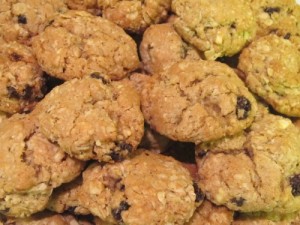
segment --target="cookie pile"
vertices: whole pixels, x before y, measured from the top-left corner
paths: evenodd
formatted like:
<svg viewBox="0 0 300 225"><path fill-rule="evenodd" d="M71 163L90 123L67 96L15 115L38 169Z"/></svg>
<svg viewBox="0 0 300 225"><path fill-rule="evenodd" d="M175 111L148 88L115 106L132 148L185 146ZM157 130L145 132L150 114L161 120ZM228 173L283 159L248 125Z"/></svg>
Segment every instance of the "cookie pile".
<svg viewBox="0 0 300 225"><path fill-rule="evenodd" d="M300 8L294 0L134 0L130 1L70 0L0 0L0 224L7 225L114 225L237 225L256 224L293 225L300 224L300 99Z"/></svg>

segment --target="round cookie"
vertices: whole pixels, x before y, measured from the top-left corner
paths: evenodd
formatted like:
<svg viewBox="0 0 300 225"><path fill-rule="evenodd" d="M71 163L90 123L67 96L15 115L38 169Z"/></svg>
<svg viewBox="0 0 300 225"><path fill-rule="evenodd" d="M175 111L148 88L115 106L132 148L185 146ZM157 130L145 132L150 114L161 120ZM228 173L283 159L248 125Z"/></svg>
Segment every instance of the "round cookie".
<svg viewBox="0 0 300 225"><path fill-rule="evenodd" d="M161 22L167 18L169 9L171 8L171 0L133 0L129 1L125 0L98 0L98 8L102 9L103 17L117 24L126 30L136 33L140 33L144 31L149 25Z"/></svg>
<svg viewBox="0 0 300 225"><path fill-rule="evenodd" d="M138 94L127 79L120 81L110 82L102 77L97 73L94 73L83 79L75 79L68 81L52 90L36 107L34 111L38 119L41 132L53 142L58 144L66 153L79 159L84 160L95 159L104 162L112 162L122 160L129 153L135 150L143 135L144 127L144 121L142 113L140 110L140 100Z"/></svg>
<svg viewBox="0 0 300 225"><path fill-rule="evenodd" d="M174 29L172 24L167 23L165 24L159 24L150 26L144 33L142 41L140 47L140 53L144 67L146 71L152 74L159 73L174 64L184 59L191 59L200 60L201 58L199 54L195 49L184 42Z"/></svg>
<svg viewBox="0 0 300 225"><path fill-rule="evenodd" d="M94 16L84 11L75 11L71 10L66 13L57 16L53 22L44 31L34 38L32 42L34 51L38 61L44 71L53 76L65 80L69 80L73 78L79 78L95 72L106 74L113 80L118 80L123 78L130 72L138 68L139 62L136 45L133 39L124 32L124 30L113 23L102 18Z"/></svg>
<svg viewBox="0 0 300 225"><path fill-rule="evenodd" d="M253 121L257 106L255 99L237 76L233 70L224 64L212 61L192 61L186 60L175 64L158 76L148 76L136 74L131 76L131 79L141 93L142 110L145 118L152 128L161 134L177 141L199 143L205 141L210 141L237 133L248 127Z"/></svg>
<svg viewBox="0 0 300 225"><path fill-rule="evenodd" d="M206 200L205 200L195 211L193 216L188 223L185 223L185 225L231 225L233 221L233 211L231 211L225 207L221 206L217 206Z"/></svg>
<svg viewBox="0 0 300 225"><path fill-rule="evenodd" d="M8 41L18 41L29 44L31 37L36 35L45 29L45 28L51 21L55 16L68 10L64 0L0 0L1 9L0 10L0 37Z"/></svg>
<svg viewBox="0 0 300 225"><path fill-rule="evenodd" d="M296 46L290 41L274 34L270 34L254 41L246 48L242 52L239 59L238 67L245 75L245 81L247 86L255 93L262 98L277 111L288 116L300 116L300 94L299 90L300 84L300 78L299 74L300 68L300 51L298 51Z"/></svg>
<svg viewBox="0 0 300 225"><path fill-rule="evenodd" d="M45 208L53 188L70 181L79 175L84 165L83 163L70 157L51 142L38 131L35 120L31 117L27 115L22 115L16 114L1 124L0 129L0 169L1 173L0 180L0 212L6 216L23 217L28 216Z"/></svg>
<svg viewBox="0 0 300 225"><path fill-rule="evenodd" d="M237 53L250 41L255 37L256 29L256 23L248 0L233 0L229 1L217 0L213 1L207 0L173 0L172 5L172 10L179 17L175 20L174 25L177 32L182 36L184 40L196 47L199 50L203 52L206 59L213 60L219 57L226 56L231 56Z"/></svg>
<svg viewBox="0 0 300 225"><path fill-rule="evenodd" d="M196 153L197 157L198 172L200 177L199 185L206 195L207 198L218 205L224 205L233 210L244 212L261 211L279 213L289 213L297 211L300 209L300 151L300 130L294 126L290 120L282 117L269 114L259 114L252 125L247 131L240 135L244 136L244 141L240 141L234 146L230 144L224 144L221 140L211 145L208 152L202 150L202 145L198 146Z"/></svg>
<svg viewBox="0 0 300 225"><path fill-rule="evenodd" d="M133 158L114 164L106 164L103 168L98 164L91 165L83 174L82 194L79 199L84 207L88 208L92 214L99 217L104 221L114 224L135 225L142 225L146 224L151 225L182 224L189 220L197 206L202 202L204 196L196 184L192 180L188 171L178 162L172 158L146 151L142 151Z"/></svg>
<svg viewBox="0 0 300 225"><path fill-rule="evenodd" d="M42 90L44 83L42 75L42 71L37 62L32 52L31 48L16 42L10 42L8 43L4 42L0 44L0 111L10 114L13 114L18 112L29 111L33 107L37 100L41 99L43 96Z"/></svg>

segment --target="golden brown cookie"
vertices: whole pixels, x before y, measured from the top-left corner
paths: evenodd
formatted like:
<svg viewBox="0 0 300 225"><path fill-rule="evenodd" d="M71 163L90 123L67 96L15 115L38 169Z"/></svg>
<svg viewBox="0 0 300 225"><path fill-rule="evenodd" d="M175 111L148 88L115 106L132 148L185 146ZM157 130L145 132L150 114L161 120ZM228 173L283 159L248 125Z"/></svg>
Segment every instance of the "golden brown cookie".
<svg viewBox="0 0 300 225"><path fill-rule="evenodd" d="M131 76L131 79L141 93L142 110L146 120L154 130L174 140L198 143L218 139L229 135L233 135L247 128L253 121L257 106L255 99L237 76L233 70L224 64L212 61L195 61L185 60L173 65L161 74L152 77L136 74Z"/></svg>
<svg viewBox="0 0 300 225"><path fill-rule="evenodd" d="M66 153L79 159L84 160L95 159L104 162L112 162L121 160L131 152L135 150L142 138L144 129L144 121L143 116L140 110L140 100L138 95L129 81L125 79L121 81L109 82L97 73L94 73L90 76L82 79L74 79L63 84L52 90L37 106L34 112L38 119L41 132L53 142L58 144Z"/></svg>
<svg viewBox="0 0 300 225"><path fill-rule="evenodd" d="M96 72L108 75L111 79L116 80L122 79L130 72L138 68L139 62L136 45L132 38L125 33L123 29L111 22L100 17L97 17L83 11L75 11L71 10L66 13L57 16L53 22L46 28L44 32L33 38L33 49L36 55L38 62L46 73L64 80L69 80L73 78L79 78L90 74Z"/></svg>
<svg viewBox="0 0 300 225"><path fill-rule="evenodd" d="M28 216L45 208L53 188L70 181L79 175L84 165L83 163L70 157L65 153L56 145L52 143L43 135L39 132L34 119L27 115L22 115L16 114L1 124L0 129L0 169L1 173L0 180L0 212L8 216L23 217Z"/></svg>
<svg viewBox="0 0 300 225"><path fill-rule="evenodd" d="M174 64L184 59L191 59L200 60L201 58L199 54L196 49L184 42L174 29L172 24L167 23L165 24L160 24L151 26L144 32L142 41L140 47L140 53L142 60L144 68L146 71L152 74L159 73Z"/></svg>
<svg viewBox="0 0 300 225"><path fill-rule="evenodd" d="M233 0L229 1L217 0L213 1L209 0L173 0L172 5L172 11L178 16L174 23L176 31L182 36L184 40L196 47L200 51L202 51L207 59L212 60L224 56L231 56L237 53L250 41L255 37L256 29L256 22L254 17L248 0Z"/></svg>

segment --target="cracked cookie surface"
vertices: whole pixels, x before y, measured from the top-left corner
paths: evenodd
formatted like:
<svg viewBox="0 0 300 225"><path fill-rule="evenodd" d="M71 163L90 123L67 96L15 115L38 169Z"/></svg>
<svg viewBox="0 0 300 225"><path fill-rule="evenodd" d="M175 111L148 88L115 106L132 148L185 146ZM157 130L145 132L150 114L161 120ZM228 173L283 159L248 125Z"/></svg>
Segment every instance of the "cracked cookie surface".
<svg viewBox="0 0 300 225"><path fill-rule="evenodd" d="M131 79L141 94L142 110L146 120L152 128L161 134L178 141L199 143L205 141L214 140L219 138L237 133L248 127L253 121L257 106L255 99L237 76L233 70L224 64L212 61L193 61L185 60L172 66L159 75L151 77L137 74L131 76Z"/></svg>
<svg viewBox="0 0 300 225"><path fill-rule="evenodd" d="M10 114L30 110L37 100L43 97L42 88L44 84L42 76L42 71L37 62L32 52L31 48L16 42L11 42L7 43L5 42L0 45L0 111Z"/></svg>
<svg viewBox="0 0 300 225"><path fill-rule="evenodd" d="M116 164L108 164L103 167L97 164L90 166L83 174L83 182L82 189L83 193L80 200L84 207L88 208L93 214L99 217L104 221L114 224L139 225L149 224L150 225L159 225L170 224L179 225L189 220L193 213L197 205L201 203L203 199L201 192L193 182L187 170L178 162L172 158L157 154L148 151L144 151L132 158Z"/></svg>
<svg viewBox="0 0 300 225"><path fill-rule="evenodd" d="M95 159L104 162L112 162L121 160L126 157L129 153L135 150L143 135L144 127L144 121L142 113L140 110L140 100L138 94L134 89L129 80L125 79L121 81L110 82L98 74L94 73L90 76L83 79L75 79L68 81L52 90L36 107L34 111L38 119L41 132L53 142L58 144L62 149L72 156L82 160Z"/></svg>
<svg viewBox="0 0 300 225"><path fill-rule="evenodd" d="M212 1L208 0L174 0L172 3L172 11L179 17L175 20L174 24L176 31L189 43L196 47L200 51L202 51L207 59L212 60L222 56L231 56L237 53L250 41L254 38L256 31L256 23L248 1L242 0L223 1L219 0Z"/></svg>
<svg viewBox="0 0 300 225"><path fill-rule="evenodd" d="M53 188L70 181L79 175L84 165L83 163L70 157L55 145L49 142L47 138L38 132L35 120L28 116L16 114L1 124L0 129L0 139L1 143L0 160L0 169L1 173L0 180L0 209L1 213L9 216L22 217L28 216L44 209L51 193Z"/></svg>
<svg viewBox="0 0 300 225"><path fill-rule="evenodd" d="M33 50L36 55L38 62L45 72L51 75L64 80L69 80L73 78L79 78L90 74L96 72L107 74L113 80L118 80L123 78L130 72L138 68L139 62L136 44L132 38L125 33L123 29L111 22L103 18L94 16L84 11L79 11L71 10L66 13L57 16L51 24L46 28L44 32L33 38Z"/></svg>
<svg viewBox="0 0 300 225"><path fill-rule="evenodd" d="M251 127L245 133L239 134L245 137L234 146L228 144L223 144L221 140L210 146L210 150L205 154L202 153L203 149L199 146L196 152L198 169L199 177L200 175L199 185L206 195L207 198L216 204L220 205L224 205L233 210L244 212L259 211L272 211L276 213L290 213L300 209L300 153L299 149L300 145L300 132L298 128L294 126L290 120L282 117L269 114L262 114L257 116Z"/></svg>
<svg viewBox="0 0 300 225"><path fill-rule="evenodd" d="M271 35L265 36L254 41L246 48L242 52L239 59L238 68L245 73L245 83L251 90L262 98L277 111L288 116L300 116L300 94L299 90L300 86L300 52L297 48L291 41L278 36L272 33Z"/></svg>
<svg viewBox="0 0 300 225"><path fill-rule="evenodd" d="M172 65L184 59L191 59L200 60L201 58L199 54L196 49L184 42L174 29L172 24L160 24L156 25L152 25L144 32L142 41L140 47L140 52L144 68L149 73L153 74L161 72Z"/></svg>

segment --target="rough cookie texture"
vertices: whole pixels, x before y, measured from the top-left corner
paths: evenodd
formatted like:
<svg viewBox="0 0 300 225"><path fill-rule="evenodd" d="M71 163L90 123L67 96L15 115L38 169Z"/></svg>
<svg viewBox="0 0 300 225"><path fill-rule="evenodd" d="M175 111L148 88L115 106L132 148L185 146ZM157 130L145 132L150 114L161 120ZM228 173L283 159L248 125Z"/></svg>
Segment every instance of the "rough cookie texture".
<svg viewBox="0 0 300 225"><path fill-rule="evenodd" d="M235 145L234 150L231 145L227 146L232 149L226 149L226 145L221 148L202 154L202 150L200 146L196 151L199 176L200 176L199 185L206 195L207 198L218 205L224 205L231 209L244 212L259 211L272 211L276 213L289 213L294 212L300 209L300 153L299 149L300 145L300 130L294 126L290 120L282 117L269 114L260 114L250 128L244 133L240 135L245 135L244 142L240 141L240 146ZM212 150L215 147L211 146Z"/></svg>
<svg viewBox="0 0 300 225"><path fill-rule="evenodd" d="M153 74L161 72L172 65L184 59L190 59L201 60L200 56L196 49L195 49L184 42L174 29L172 24L159 24L157 25L152 25L144 32L142 41L140 47L140 52L144 67L145 70L150 73Z"/></svg>
<svg viewBox="0 0 300 225"><path fill-rule="evenodd" d="M7 115L5 113L1 112L0 113L0 124L4 122L7 118Z"/></svg>
<svg viewBox="0 0 300 225"><path fill-rule="evenodd" d="M225 207L219 206L217 206L206 200L202 203L202 205L197 208L193 216L188 223L184 224L187 225L231 225L231 224L233 220L233 211L231 211Z"/></svg>
<svg viewBox="0 0 300 225"><path fill-rule="evenodd" d="M70 9L77 10L81 10L86 11L96 16L101 15L101 11L98 6L97 1L98 0L66 0L66 3Z"/></svg>
<svg viewBox="0 0 300 225"><path fill-rule="evenodd" d="M173 0L172 5L172 11L179 17L175 20L174 25L176 30L186 41L194 46L199 50L203 52L206 58L212 60L222 56L231 56L237 53L250 41L255 37L256 29L256 23L248 0L235 0L229 1L217 0L213 1L207 0Z"/></svg>
<svg viewBox="0 0 300 225"><path fill-rule="evenodd" d="M1 124L0 129L0 169L1 173L0 180L0 212L5 215L19 217L29 216L31 214L43 210L45 207L53 188L70 181L80 174L83 167L83 163L77 160L71 158L54 144L53 144L37 130L36 123L31 117L23 115L16 114Z"/></svg>
<svg viewBox="0 0 300 225"><path fill-rule="evenodd" d="M126 30L137 33L144 31L149 25L153 24L158 23L167 18L171 5L171 0L133 0L129 1L125 0L98 0L98 7L103 10L103 17L117 24Z"/></svg>
<svg viewBox="0 0 300 225"><path fill-rule="evenodd" d="M154 130L174 140L198 143L217 139L240 132L251 124L255 115L257 106L255 99L237 76L233 70L224 64L212 61L192 61L186 60L173 65L160 75L151 77L137 74L131 76L131 79L141 93L142 110L146 120Z"/></svg>
<svg viewBox="0 0 300 225"><path fill-rule="evenodd" d="M115 164L108 164L103 167L97 164L90 166L83 174L83 183L82 188L83 194L80 200L84 207L88 208L93 214L99 217L104 221L114 224L135 225L161 225L170 224L179 225L189 220L193 213L197 205L201 203L203 199L202 193L198 187L192 180L187 170L178 162L170 157L168 157L147 151L143 151L131 159Z"/></svg>
<svg viewBox="0 0 300 225"><path fill-rule="evenodd" d="M240 56L239 61L238 68L245 73L245 81L248 87L255 93L261 97L277 111L288 116L300 116L300 94L299 90L300 86L300 51L298 51L296 46L290 41L272 34L253 41L247 48L245 48Z"/></svg>
<svg viewBox="0 0 300 225"><path fill-rule="evenodd" d="M34 111L37 115L41 132L53 142L58 144L66 153L79 159L85 160L94 159L105 162L112 162L121 160L131 152L135 150L143 135L144 125L144 121L142 113L140 110L140 100L138 95L131 84L127 79L120 81L110 82L102 77L98 74L94 73L82 80L76 79L66 82L52 90L36 107Z"/></svg>
<svg viewBox="0 0 300 225"><path fill-rule="evenodd" d="M64 80L86 76L92 73L97 72L109 75L110 79L117 80L124 78L129 72L138 68L139 62L136 45L132 38L125 33L123 29L111 22L100 17L97 17L83 11L70 10L67 13L57 16L53 22L46 28L44 32L33 38L33 49L36 55L38 61L41 66L47 73Z"/></svg>
<svg viewBox="0 0 300 225"><path fill-rule="evenodd" d="M0 44L0 110L9 114L12 114L17 112L26 111L30 110L34 104L37 100L43 97L42 91L43 84L42 71L37 62L30 48L24 45L20 44L16 42L12 42L8 43L5 42Z"/></svg>
<svg viewBox="0 0 300 225"><path fill-rule="evenodd" d="M68 10L64 0L0 0L0 37L8 41L18 41L29 44L30 40L29 39L44 30L44 29L55 16Z"/></svg>

